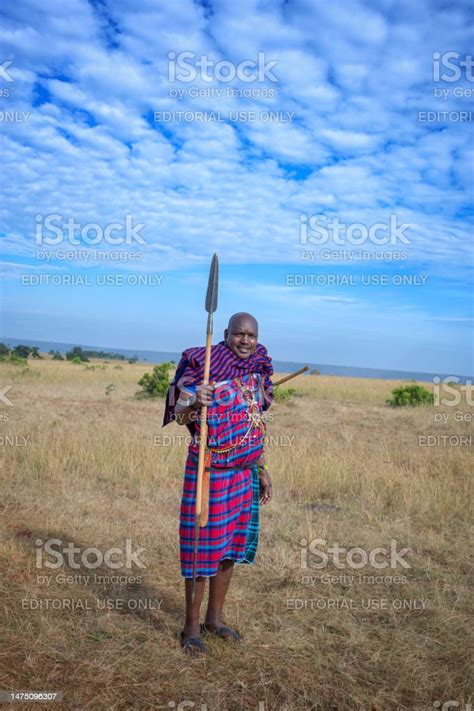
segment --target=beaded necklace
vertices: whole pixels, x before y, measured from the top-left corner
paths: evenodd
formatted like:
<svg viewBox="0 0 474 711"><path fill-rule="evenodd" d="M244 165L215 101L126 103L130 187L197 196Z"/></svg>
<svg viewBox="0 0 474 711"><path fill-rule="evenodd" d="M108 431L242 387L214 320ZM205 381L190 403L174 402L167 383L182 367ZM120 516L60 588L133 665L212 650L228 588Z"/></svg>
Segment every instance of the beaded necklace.
<svg viewBox="0 0 474 711"><path fill-rule="evenodd" d="M240 440L234 444L227 447L220 448L206 447L209 451L220 454L229 452L243 444L245 440L254 428L259 428L265 436L266 430L266 426L258 405L258 402L255 397L255 392L244 385L239 377L236 377L235 380L244 399L248 406L246 412L246 416L249 421L249 426L247 430ZM255 385L252 375L252 383Z"/></svg>

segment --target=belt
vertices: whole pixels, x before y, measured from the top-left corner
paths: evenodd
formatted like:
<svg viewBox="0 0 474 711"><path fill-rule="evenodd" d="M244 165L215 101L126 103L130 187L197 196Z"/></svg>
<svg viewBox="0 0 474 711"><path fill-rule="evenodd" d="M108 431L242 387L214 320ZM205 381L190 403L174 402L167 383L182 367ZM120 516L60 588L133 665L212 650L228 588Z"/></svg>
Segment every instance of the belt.
<svg viewBox="0 0 474 711"><path fill-rule="evenodd" d="M251 469L255 467L257 463L256 459L251 462L245 465L241 465L229 467L222 467L211 464L211 470L218 472L225 472L238 470L245 469ZM197 460L195 460L195 463L197 467Z"/></svg>

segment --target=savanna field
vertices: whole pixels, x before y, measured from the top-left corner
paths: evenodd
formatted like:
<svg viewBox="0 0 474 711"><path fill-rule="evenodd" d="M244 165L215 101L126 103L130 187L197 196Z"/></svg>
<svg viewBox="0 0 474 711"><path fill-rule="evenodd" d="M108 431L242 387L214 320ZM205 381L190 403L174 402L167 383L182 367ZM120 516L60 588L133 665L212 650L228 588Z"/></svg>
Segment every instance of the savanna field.
<svg viewBox="0 0 474 711"><path fill-rule="evenodd" d="M398 382L323 376L303 376L289 384L297 391L289 400L276 402L269 412L267 457L274 484L274 501L262 510L261 535L256 565L236 567L225 611L225 621L241 630L246 639L238 645L212 640L208 657L193 660L183 654L178 643L184 608L178 544L178 520L187 430L173 424L162 431L163 400L136 399L137 382L150 365L94 361L94 367L44 359L21 366L0 362L1 386L12 385L0 409L2 474L1 604L2 616L0 689L12 691L63 691L62 701L50 705L55 709L100 710L189 708L230 711L288 711L308 709L426 710L444 707L466 709L473 703L472 656L473 602L472 553L472 411L464 394L459 405L391 408L385 402ZM113 569L104 563L92 569L80 554L87 549L125 548L128 538L143 567ZM71 543L81 551L54 570L44 564L53 560L40 546L49 539L60 539L62 548ZM3 708L30 709L45 707L33 702L19 702ZM345 551L336 558L328 549L335 544ZM371 565L372 561L388 563L384 568Z"/></svg>

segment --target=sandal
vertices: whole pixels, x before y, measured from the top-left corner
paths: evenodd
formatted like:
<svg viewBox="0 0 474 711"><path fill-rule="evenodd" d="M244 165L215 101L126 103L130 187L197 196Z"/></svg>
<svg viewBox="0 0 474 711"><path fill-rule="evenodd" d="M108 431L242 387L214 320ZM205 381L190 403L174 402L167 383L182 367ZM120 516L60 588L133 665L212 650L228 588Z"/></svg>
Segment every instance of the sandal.
<svg viewBox="0 0 474 711"><path fill-rule="evenodd" d="M238 631L223 625L216 629L209 629L205 624L201 624L200 628L201 630L201 634L206 634L218 637L227 641L240 641L243 639L241 634Z"/></svg>
<svg viewBox="0 0 474 711"><path fill-rule="evenodd" d="M198 656L203 655L207 653L207 649L200 637L194 637L188 636L182 631L180 635L180 640L181 646L184 652L193 656Z"/></svg>

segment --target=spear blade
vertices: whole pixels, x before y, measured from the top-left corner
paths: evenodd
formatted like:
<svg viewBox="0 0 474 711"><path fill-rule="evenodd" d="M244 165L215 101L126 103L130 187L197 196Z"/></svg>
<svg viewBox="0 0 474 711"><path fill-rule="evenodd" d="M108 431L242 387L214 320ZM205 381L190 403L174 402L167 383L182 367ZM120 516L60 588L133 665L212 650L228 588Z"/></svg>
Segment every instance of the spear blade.
<svg viewBox="0 0 474 711"><path fill-rule="evenodd" d="M218 276L219 268L218 257L215 252L212 258L205 302L205 308L208 313L213 313L217 310L218 294Z"/></svg>

